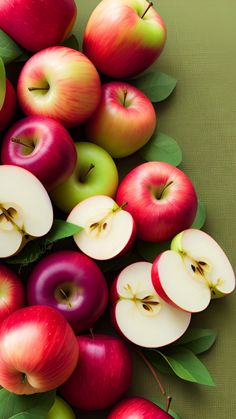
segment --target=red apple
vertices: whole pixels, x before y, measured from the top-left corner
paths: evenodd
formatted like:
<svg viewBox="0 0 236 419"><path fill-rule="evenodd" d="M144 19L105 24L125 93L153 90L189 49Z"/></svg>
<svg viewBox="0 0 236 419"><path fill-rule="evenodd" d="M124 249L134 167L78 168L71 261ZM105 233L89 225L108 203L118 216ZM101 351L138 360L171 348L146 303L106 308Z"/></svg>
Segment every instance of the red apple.
<svg viewBox="0 0 236 419"><path fill-rule="evenodd" d="M115 158L128 156L133 153L146 144L154 132L156 125L156 114L153 106L149 99L139 90L130 84L122 82L110 82L102 86L102 97L98 107L86 124L86 132L88 139L105 149Z"/></svg>
<svg viewBox="0 0 236 419"><path fill-rule="evenodd" d="M150 401L140 397L132 397L121 401L110 413L108 416L108 419L165 419L172 418L172 416Z"/></svg>
<svg viewBox="0 0 236 419"><path fill-rule="evenodd" d="M42 306L32 306L18 310L13 313L2 322L0 329L0 385L12 392L18 394L30 394L44 392L54 389L66 381L73 371L76 365L78 358L78 347L75 336L70 326L61 314L56 310L50 307Z"/></svg>
<svg viewBox="0 0 236 419"><path fill-rule="evenodd" d="M0 110L0 133L5 130L10 123L15 113L17 104L16 95L15 91L11 83L7 78L6 81L6 88L5 99L2 107Z"/></svg>
<svg viewBox="0 0 236 419"><path fill-rule="evenodd" d="M105 279L101 271L95 263L95 262L85 255L76 251L58 251L43 258L35 267L31 273L29 278L27 291L29 304L32 305L37 304L48 305L60 311L71 325L75 332L79 333L90 328L97 320L105 310L108 300L108 291Z"/></svg>
<svg viewBox="0 0 236 419"><path fill-rule="evenodd" d="M75 167L77 159L76 148L70 135L64 127L58 122L50 118L37 116L31 116L21 120L14 124L6 134L3 141L1 153L2 163L19 166L26 169L35 175L41 182L47 190L54 188L66 180L72 173Z"/></svg>
<svg viewBox="0 0 236 419"><path fill-rule="evenodd" d="M167 240L171 238L179 232L190 226L194 220L197 208L197 198L195 190L189 178L179 169L169 164L162 162L147 162L138 166L126 175L118 187L116 199L118 205L127 202L125 209L133 216L137 229L137 236L144 241L155 242Z"/></svg>
<svg viewBox="0 0 236 419"><path fill-rule="evenodd" d="M19 277L11 270L7 267L0 263L0 323L13 312L23 307L25 303L25 293L23 285Z"/></svg>
<svg viewBox="0 0 236 419"><path fill-rule="evenodd" d="M124 343L118 338L106 335L96 335L92 336L81 336L77 337L77 341L80 351L80 360L71 376L61 388L61 394L70 405L83 410L94 410L105 409L111 406L119 400L128 389L131 383L132 373L132 363L130 355Z"/></svg>

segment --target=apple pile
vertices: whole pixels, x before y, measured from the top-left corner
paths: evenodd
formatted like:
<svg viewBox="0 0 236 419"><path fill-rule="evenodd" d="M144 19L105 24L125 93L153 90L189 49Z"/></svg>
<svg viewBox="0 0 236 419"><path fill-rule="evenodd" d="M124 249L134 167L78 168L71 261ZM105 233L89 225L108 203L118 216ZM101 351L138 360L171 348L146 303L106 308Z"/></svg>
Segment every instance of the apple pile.
<svg viewBox="0 0 236 419"><path fill-rule="evenodd" d="M226 255L214 239L202 231L191 228L197 212L197 195L191 180L179 169L165 162L146 162L134 168L120 181L115 159L132 155L149 141L157 126L157 116L153 105L147 96L132 85L132 79L150 66L162 52L166 39L166 26L151 2L144 0L102 0L90 16L84 34L82 52L62 45L72 30L77 14L75 0L13 0L0 3L0 28L30 54L17 75L16 90L7 78L5 96L0 112L1 159L0 172L0 256L3 260L0 266L0 386L18 395L44 392L58 388L64 400L58 396L46 419L75 418L70 406L84 410L97 410L110 408L120 400L130 387L132 376L132 361L128 344L146 348L157 348L168 345L181 337L189 326L192 314L206 309L212 299L231 293L235 286L234 272ZM58 210L64 213L66 221L81 227L81 231L74 235L73 250L67 248L49 253L31 268L26 282L4 264L33 240L46 235L51 229L55 214ZM141 260L127 266L118 273L109 290L107 280L97 262L109 260L125 254L135 243L137 239L155 243L172 239L170 249L156 256L154 264ZM134 397L121 401L110 413L108 418L140 419L167 418L171 415L145 399ZM110 320L120 337L88 332L105 311L110 302ZM84 136L81 140L75 137L71 128L81 126Z"/></svg>

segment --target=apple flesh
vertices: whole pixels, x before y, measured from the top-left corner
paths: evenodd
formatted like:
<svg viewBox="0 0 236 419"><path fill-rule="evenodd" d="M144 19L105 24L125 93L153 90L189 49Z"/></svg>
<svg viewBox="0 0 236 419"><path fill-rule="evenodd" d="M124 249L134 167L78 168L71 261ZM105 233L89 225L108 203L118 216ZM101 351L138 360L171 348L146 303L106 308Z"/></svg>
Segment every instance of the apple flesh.
<svg viewBox="0 0 236 419"><path fill-rule="evenodd" d="M100 79L96 69L89 59L82 53L72 49L61 46L56 46L42 50L31 57L25 64L19 76L17 90L19 102L23 112L27 115L36 115L50 117L56 120L66 127L71 127L80 124L90 117L95 110L99 102L101 94L101 88Z"/></svg>
<svg viewBox="0 0 236 419"><path fill-rule="evenodd" d="M11 82L7 79L6 80L6 89L4 102L2 107L0 110L0 133L4 131L8 126L13 118L14 115L16 110L17 103L16 94L13 86Z"/></svg>
<svg viewBox="0 0 236 419"><path fill-rule="evenodd" d="M0 263L0 323L13 312L21 308L25 305L25 293L23 284L18 276L11 270L7 267Z"/></svg>
<svg viewBox="0 0 236 419"><path fill-rule="evenodd" d="M192 229L188 229L176 235L171 244L171 250L164 252L156 258L153 264L152 271L152 281L155 288L162 297L171 304L179 307L184 310L191 312L198 312L203 310L209 305L211 298L217 298L231 293L235 287L235 276L231 265L226 255L216 241L206 233L200 230Z"/></svg>
<svg viewBox="0 0 236 419"><path fill-rule="evenodd" d="M88 257L77 251L58 251L43 258L34 268L29 277L27 289L28 301L30 305L48 305L60 311L71 325L74 331L77 333L87 330L94 324L105 310L108 300L108 288L104 277L101 271L95 263Z"/></svg>
<svg viewBox="0 0 236 419"><path fill-rule="evenodd" d="M83 45L83 50L86 54L100 71L109 76L115 78L124 78L134 76L148 68L158 57L161 53L164 47L166 39L166 29L162 18L146 0L102 0L94 10L90 17L85 30Z"/></svg>
<svg viewBox="0 0 236 419"><path fill-rule="evenodd" d="M74 407L84 410L98 410L108 408L118 401L125 393L131 384L132 374L132 360L128 350L123 342L118 338L112 336L95 334L94 336L78 336L77 341L80 352L80 356L79 361L73 373L60 390L62 395L68 403Z"/></svg>
<svg viewBox="0 0 236 419"><path fill-rule="evenodd" d="M130 397L119 402L117 406L115 406L109 414L107 419L165 419L172 418L172 416L150 401L140 397Z"/></svg>
<svg viewBox="0 0 236 419"><path fill-rule="evenodd" d="M67 180L51 191L50 195L54 204L60 209L66 213L70 213L73 208L80 202L94 195L107 195L112 197L115 195L118 185L118 173L117 168L113 160L107 151L96 145L88 142L79 142L75 144L77 152L77 163L71 176Z"/></svg>
<svg viewBox="0 0 236 419"><path fill-rule="evenodd" d="M164 301L155 290L152 283L151 276L152 264L148 262L137 262L124 268L114 282L111 289L111 301L112 305L111 312L111 319L114 326L121 334L134 344L144 347L155 348L165 346L175 341L183 335L189 325L191 318L191 314L174 307Z"/></svg>
<svg viewBox="0 0 236 419"><path fill-rule="evenodd" d="M151 137L156 127L156 114L153 106L150 100L139 90L130 84L123 82L111 82L102 85L102 98L96 110L86 124L86 134L88 139L102 147L110 153L112 157L118 158L128 156L136 151L146 144Z"/></svg>
<svg viewBox="0 0 236 419"><path fill-rule="evenodd" d="M11 256L21 249L27 242L29 238L36 237L40 237L46 234L51 228L53 220L53 211L50 199L45 189L39 180L32 174L28 171L20 167L9 165L0 165L0 243L5 244L0 246L0 258Z"/></svg>
<svg viewBox="0 0 236 419"><path fill-rule="evenodd" d="M112 198L102 195L97 195L83 201L74 208L69 215L67 221L80 226L84 228L82 231L74 236L74 240L82 252L95 259L100 260L108 260L125 252L132 246L135 236L136 230L134 221L131 215L116 204Z"/></svg>
<svg viewBox="0 0 236 419"><path fill-rule="evenodd" d="M0 27L11 37L24 48L31 51L37 51L47 47L60 44L71 30L75 20L77 11L75 1L73 0L15 0L0 1Z"/></svg>
<svg viewBox="0 0 236 419"><path fill-rule="evenodd" d="M70 135L66 129L58 122L50 118L34 116L30 116L15 123L6 134L3 140L1 152L1 157L3 164L16 165L28 170L38 178L47 190L54 188L65 181L72 173L75 167L77 158L76 148Z"/></svg>
<svg viewBox="0 0 236 419"><path fill-rule="evenodd" d="M73 411L69 405L61 398L57 396L55 400L54 404L47 415L46 419L76 419L76 417Z"/></svg>
<svg viewBox="0 0 236 419"><path fill-rule="evenodd" d="M7 389L7 390L16 394L30 394L44 392L54 389L66 381L73 371L77 363L79 350L75 336L70 326L61 314L56 310L50 307L44 306L31 306L16 311L4 320L0 329L0 385Z"/></svg>
<svg viewBox="0 0 236 419"><path fill-rule="evenodd" d="M184 229L190 227L195 217L197 209L197 198L195 190L189 178L179 169L167 163L161 162L147 162L138 166L129 172L121 182L118 188L116 197L116 201L120 206L123 202L127 202L126 210L133 216L137 229L137 236L142 240L150 242L157 242L171 239L178 233Z"/></svg>

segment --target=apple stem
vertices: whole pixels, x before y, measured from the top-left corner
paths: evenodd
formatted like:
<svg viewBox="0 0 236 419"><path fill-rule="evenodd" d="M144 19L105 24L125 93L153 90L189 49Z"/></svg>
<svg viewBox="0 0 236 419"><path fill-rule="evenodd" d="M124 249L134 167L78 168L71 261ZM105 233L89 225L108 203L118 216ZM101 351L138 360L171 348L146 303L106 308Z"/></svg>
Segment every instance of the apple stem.
<svg viewBox="0 0 236 419"><path fill-rule="evenodd" d="M40 90L44 91L48 91L49 90L49 86L45 87L29 87L28 90L31 91L42 91Z"/></svg>
<svg viewBox="0 0 236 419"><path fill-rule="evenodd" d="M142 16L141 17L142 20L148 11L153 5L153 4L154 3L150 2L147 8L144 12Z"/></svg>
<svg viewBox="0 0 236 419"><path fill-rule="evenodd" d="M128 92L127 90L124 91L124 96L123 105L125 108L126 104L126 100Z"/></svg>
<svg viewBox="0 0 236 419"><path fill-rule="evenodd" d="M80 176L80 182L84 183L86 179L89 174L95 167L95 166L94 164L90 164L89 168L88 169L85 173Z"/></svg>
<svg viewBox="0 0 236 419"><path fill-rule="evenodd" d="M22 373L21 378L21 380L22 384L26 384L27 382L27 377L25 373Z"/></svg>
<svg viewBox="0 0 236 419"><path fill-rule="evenodd" d="M168 410L169 410L172 398L171 397L167 395L166 391L159 378L154 368L147 358L141 350L135 349L135 350L141 358L142 358L146 365L149 369L153 376L162 394L166 399L166 411L168 414Z"/></svg>
<svg viewBox="0 0 236 419"><path fill-rule="evenodd" d="M171 181L166 185L165 185L158 198L156 198L160 200L162 197L165 190L172 184L173 184L173 181Z"/></svg>
<svg viewBox="0 0 236 419"><path fill-rule="evenodd" d="M17 144L19 144L23 146L27 147L31 149L34 149L34 146L30 144L27 144L21 141L21 139L16 137L12 137L11 140L13 142Z"/></svg>
<svg viewBox="0 0 236 419"><path fill-rule="evenodd" d="M92 339L94 339L94 335L93 328L90 328L89 330L92 337Z"/></svg>
<svg viewBox="0 0 236 419"><path fill-rule="evenodd" d="M62 295L68 303L68 305L71 309L72 307L72 306L70 302L69 300L68 302L68 296L65 291L61 288L59 290Z"/></svg>

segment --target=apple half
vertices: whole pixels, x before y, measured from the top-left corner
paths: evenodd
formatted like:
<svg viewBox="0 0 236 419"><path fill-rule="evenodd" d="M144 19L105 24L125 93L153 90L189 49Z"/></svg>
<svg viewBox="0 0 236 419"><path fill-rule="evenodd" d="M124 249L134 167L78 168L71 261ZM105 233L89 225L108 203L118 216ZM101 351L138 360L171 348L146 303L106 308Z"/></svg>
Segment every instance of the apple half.
<svg viewBox="0 0 236 419"><path fill-rule="evenodd" d="M171 242L171 250L166 251L157 257L153 264L152 271L152 280L154 287L164 300L182 309L192 313L202 311L209 305L211 298L218 298L230 293L235 289L235 276L231 265L226 255L216 241L206 233L200 230L194 229L187 229L177 235Z"/></svg>
<svg viewBox="0 0 236 419"><path fill-rule="evenodd" d="M158 295L153 286L151 276L152 264L148 262L136 262L123 269L111 286L111 300L112 304L111 315L112 322L116 329L124 335L129 340L135 344L144 347L156 348L167 345L177 340L186 331L191 319L191 314L174 307L166 302Z"/></svg>
<svg viewBox="0 0 236 419"><path fill-rule="evenodd" d="M50 199L44 187L36 177L28 171L20 167L8 165L1 165L0 168L0 257L2 258L11 256L21 249L31 237L40 237L46 234L51 228L53 220L53 211Z"/></svg>
<svg viewBox="0 0 236 419"><path fill-rule="evenodd" d="M86 199L74 207L67 219L67 221L80 226L84 228L82 231L74 236L74 240L82 252L94 259L101 260L108 260L125 252L132 246L135 236L136 230L133 218L127 211L123 210L123 206L118 206L112 198L104 195L97 195Z"/></svg>

